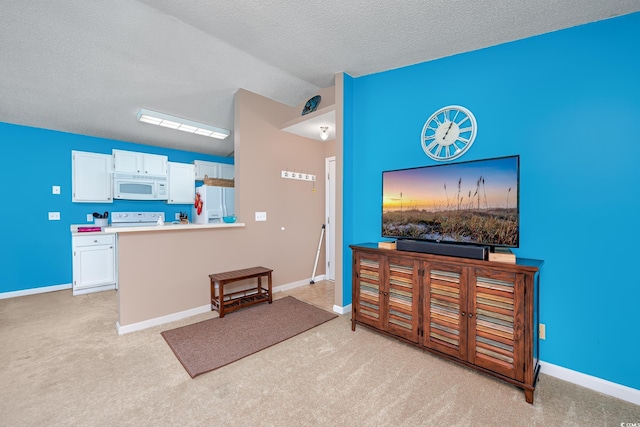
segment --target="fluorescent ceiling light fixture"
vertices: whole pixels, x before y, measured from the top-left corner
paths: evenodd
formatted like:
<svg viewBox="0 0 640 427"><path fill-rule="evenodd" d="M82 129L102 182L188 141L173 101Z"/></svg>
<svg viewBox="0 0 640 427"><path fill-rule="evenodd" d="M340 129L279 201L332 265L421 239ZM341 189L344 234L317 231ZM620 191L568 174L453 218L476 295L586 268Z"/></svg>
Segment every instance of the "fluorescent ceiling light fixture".
<svg viewBox="0 0 640 427"><path fill-rule="evenodd" d="M161 126L182 131L219 139L224 139L230 135L230 131L225 129L216 127L211 125L193 121L146 109L141 108L138 112L137 119L142 122Z"/></svg>

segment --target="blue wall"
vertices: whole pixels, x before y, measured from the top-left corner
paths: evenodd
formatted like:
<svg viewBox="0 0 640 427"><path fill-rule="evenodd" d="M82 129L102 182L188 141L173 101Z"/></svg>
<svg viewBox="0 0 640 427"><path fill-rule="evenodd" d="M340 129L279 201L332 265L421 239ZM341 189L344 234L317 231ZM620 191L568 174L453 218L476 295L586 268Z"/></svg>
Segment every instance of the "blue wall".
<svg viewBox="0 0 640 427"><path fill-rule="evenodd" d="M71 224L87 224L86 215L96 211L163 211L167 220L174 219L174 213L186 211L191 215L190 205L170 205L163 202L117 200L110 204L82 203L72 203L71 191L72 187L71 150L110 154L112 149L119 149L165 155L173 162L190 163L195 159L225 163L233 163L233 159L130 143L9 124L0 123L0 141L2 149L0 176L3 187L0 214L0 237L2 242L0 256L0 293L50 286L67 285L72 283ZM48 221L48 211L61 212L61 221ZM51 195L53 185L61 185L61 195Z"/></svg>
<svg viewBox="0 0 640 427"><path fill-rule="evenodd" d="M640 231L637 211L640 180L640 56L637 49L640 38L640 13L629 15L391 71L354 79L347 77L345 87L345 120L353 128L345 134L344 217L344 304L351 303L351 269L349 244L380 240L381 218L381 171L436 164L421 151L420 136L424 121L439 107L458 103L472 110L478 122L477 140L460 161L519 154L521 162L521 238L517 256L546 260L541 274L540 319L547 327L547 338L541 342L541 360L640 390L640 370L637 365L640 346L639 309L640 279L635 268Z"/></svg>

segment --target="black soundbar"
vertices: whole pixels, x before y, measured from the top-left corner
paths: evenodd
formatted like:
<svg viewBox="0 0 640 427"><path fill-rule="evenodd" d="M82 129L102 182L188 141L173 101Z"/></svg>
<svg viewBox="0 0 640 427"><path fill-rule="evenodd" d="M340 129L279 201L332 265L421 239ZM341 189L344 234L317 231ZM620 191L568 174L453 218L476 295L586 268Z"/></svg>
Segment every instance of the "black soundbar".
<svg viewBox="0 0 640 427"><path fill-rule="evenodd" d="M489 251L488 247L468 245L463 245L432 242L411 240L399 239L397 242L397 250L407 251L457 257L484 260L488 258Z"/></svg>

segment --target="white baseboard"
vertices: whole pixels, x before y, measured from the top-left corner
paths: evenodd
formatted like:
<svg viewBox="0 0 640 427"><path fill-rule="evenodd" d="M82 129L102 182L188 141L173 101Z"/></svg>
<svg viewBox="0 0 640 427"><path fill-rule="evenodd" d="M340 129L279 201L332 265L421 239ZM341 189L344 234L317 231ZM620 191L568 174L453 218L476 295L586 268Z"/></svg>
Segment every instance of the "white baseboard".
<svg viewBox="0 0 640 427"><path fill-rule="evenodd" d="M305 279L285 284L273 287L272 291L275 293L289 290L294 289L298 287L311 284L311 279ZM324 280L325 275L316 276L314 282Z"/></svg>
<svg viewBox="0 0 640 427"><path fill-rule="evenodd" d="M17 297L42 293L51 292L68 289L72 289L72 283L67 284L57 285L36 288L32 288L18 291L4 292L0 292L0 299L12 298ZM298 281L274 287L273 290L274 293L293 289L301 286L310 284L311 278ZM316 276L314 281L318 281L325 280L325 274Z"/></svg>
<svg viewBox="0 0 640 427"><path fill-rule="evenodd" d="M121 326L118 321L116 324L116 329L120 335L141 330L179 320L188 317L204 313L211 311L211 305L209 304L203 306L159 317L128 325ZM272 291L275 293L292 289L309 284L311 279L306 279L273 287ZM324 280L324 275L316 276L316 280Z"/></svg>
<svg viewBox="0 0 640 427"><path fill-rule="evenodd" d="M72 284L70 282L69 284L65 284L34 288L27 289L18 291L4 292L0 293L0 299L12 298L17 297L36 294L43 293L58 291L72 288Z"/></svg>
<svg viewBox="0 0 640 427"><path fill-rule="evenodd" d="M314 278L310 279L309 282L311 285L311 280L313 279L314 283L319 281L326 280L326 275L324 274L320 275L316 275Z"/></svg>
<svg viewBox="0 0 640 427"><path fill-rule="evenodd" d="M352 304L350 304L348 305L343 307L335 305L333 307L333 311L339 314L344 314L348 313L352 311Z"/></svg>
<svg viewBox="0 0 640 427"><path fill-rule="evenodd" d="M629 387L575 371L556 365L540 361L540 372L581 386L595 391L633 403L640 406L640 390Z"/></svg>
<svg viewBox="0 0 640 427"><path fill-rule="evenodd" d="M116 324L116 329L120 335L141 330L179 320L188 317L204 313L211 311L211 305L209 304L203 306L159 317L128 325L121 326L118 321ZM272 292L275 293L292 289L302 286L310 284L311 278L298 281L273 287ZM316 276L316 280L324 280L324 275Z"/></svg>
<svg viewBox="0 0 640 427"><path fill-rule="evenodd" d="M116 329L119 335L133 332L164 324L211 311L211 304L202 306L163 316L127 325L122 326L116 321Z"/></svg>
<svg viewBox="0 0 640 427"><path fill-rule="evenodd" d="M116 290L117 286L115 284L111 284L109 285L97 286L89 288L79 289L74 289L72 295L75 296L84 295L92 293L101 292L112 290Z"/></svg>
<svg viewBox="0 0 640 427"><path fill-rule="evenodd" d="M294 289L298 287L310 284L310 280L303 280L277 286L273 288L273 293L275 293L289 290ZM332 310L336 313L341 314L349 313L351 310L351 304L348 305L344 307L334 305ZM315 281L325 280L325 275L316 276Z"/></svg>

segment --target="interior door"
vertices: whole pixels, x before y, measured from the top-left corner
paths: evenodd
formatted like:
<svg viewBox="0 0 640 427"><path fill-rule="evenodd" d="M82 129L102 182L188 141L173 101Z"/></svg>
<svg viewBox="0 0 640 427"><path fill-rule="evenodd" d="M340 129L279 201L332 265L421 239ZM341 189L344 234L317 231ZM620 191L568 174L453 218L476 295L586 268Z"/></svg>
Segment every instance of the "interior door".
<svg viewBox="0 0 640 427"><path fill-rule="evenodd" d="M335 177L336 173L335 168L335 157L330 157L325 159L325 166L326 184L325 188L326 198L325 202L326 212L325 235L325 242L326 264L325 279L335 281L335 228L334 224L335 220L335 194L336 190Z"/></svg>

